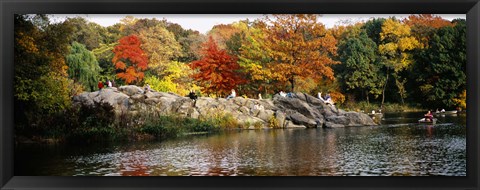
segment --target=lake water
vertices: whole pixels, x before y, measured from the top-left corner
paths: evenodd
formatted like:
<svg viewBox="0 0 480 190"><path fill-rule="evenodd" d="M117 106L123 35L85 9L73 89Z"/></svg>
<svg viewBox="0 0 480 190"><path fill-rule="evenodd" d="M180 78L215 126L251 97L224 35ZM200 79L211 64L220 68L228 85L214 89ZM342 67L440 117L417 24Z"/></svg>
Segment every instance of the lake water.
<svg viewBox="0 0 480 190"><path fill-rule="evenodd" d="M438 121L436 125L417 124L417 121L424 113L400 113L385 115L380 126L368 127L353 127L326 129L286 129L264 130L244 130L224 132L219 134L186 137L159 142L154 142L107 145L91 145L84 147L53 145L17 145L15 149L15 175L83 176L192 176L200 175L225 176L316 176L361 175L386 176L395 175L410 175L414 176L427 175L466 176L466 115L454 115L438 116Z"/></svg>

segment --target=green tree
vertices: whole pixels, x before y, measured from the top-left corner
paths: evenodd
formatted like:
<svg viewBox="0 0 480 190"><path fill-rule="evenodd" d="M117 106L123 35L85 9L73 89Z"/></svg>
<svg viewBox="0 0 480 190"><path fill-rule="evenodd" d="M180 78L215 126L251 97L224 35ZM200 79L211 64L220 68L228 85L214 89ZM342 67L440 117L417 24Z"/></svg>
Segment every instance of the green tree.
<svg viewBox="0 0 480 190"><path fill-rule="evenodd" d="M342 80L346 85L348 90L353 90L360 91L369 104L369 96L373 95L376 97L381 94L381 79L379 76L379 69L380 69L376 63L377 59L376 50L377 47L374 41L369 38L364 30L357 32L355 32L339 42L339 47L338 52L341 63L344 68L341 76Z"/></svg>
<svg viewBox="0 0 480 190"><path fill-rule="evenodd" d="M101 70L94 54L86 49L85 45L81 44L77 42L73 42L71 47L70 54L66 56L67 66L68 64L68 69L67 74L68 72L70 78L77 82L81 83L84 87L84 89L90 89L90 91L94 91L96 83L98 82L99 74Z"/></svg>
<svg viewBox="0 0 480 190"><path fill-rule="evenodd" d="M74 18L70 18L66 19L64 23L71 26L73 28L73 32L71 34L71 40L85 45L88 50L92 50L96 48L102 43L103 43L106 37L108 37L107 30L107 29L95 23L90 22L85 19L86 18L80 17L76 17Z"/></svg>
<svg viewBox="0 0 480 190"><path fill-rule="evenodd" d="M100 44L98 48L92 50L92 52L95 56L101 69L100 74L100 78L98 79L103 80L104 78L111 79L115 79L116 77L116 70L114 65L112 62L112 60L114 56L113 50L116 45L118 45L118 43L112 43L108 44Z"/></svg>
<svg viewBox="0 0 480 190"><path fill-rule="evenodd" d="M460 106L458 101L461 97L466 88L466 24L465 20L454 20L455 26L448 26L438 29L431 37L427 48L422 51L418 60L419 64L413 72L413 75L417 77L417 82L423 96L424 103L425 105L441 107L454 108Z"/></svg>

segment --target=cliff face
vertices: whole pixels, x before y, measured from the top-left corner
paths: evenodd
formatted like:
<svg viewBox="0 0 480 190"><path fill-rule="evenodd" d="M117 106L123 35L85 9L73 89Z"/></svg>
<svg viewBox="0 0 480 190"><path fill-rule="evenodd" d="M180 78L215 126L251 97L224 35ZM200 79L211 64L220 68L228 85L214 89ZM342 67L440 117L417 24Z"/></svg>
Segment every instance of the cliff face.
<svg viewBox="0 0 480 190"><path fill-rule="evenodd" d="M207 117L213 114L231 114L240 124L254 128L253 125L266 127L271 126L273 122L279 128L298 128L334 127L357 126L364 126L377 125L367 114L352 112L347 112L325 104L320 100L312 96L301 93L297 93L291 98L275 95L273 100L265 99L247 99L242 97L238 97L227 100L223 98L219 98L199 97L195 103L187 97L183 97L172 93L156 92L144 92L140 87L132 85L115 88L106 88L100 91L92 92L86 92L73 98L74 104L94 105L94 102L102 103L106 102L114 107L117 114L124 112L133 114L145 111L155 112L161 115L177 115L194 118Z"/></svg>

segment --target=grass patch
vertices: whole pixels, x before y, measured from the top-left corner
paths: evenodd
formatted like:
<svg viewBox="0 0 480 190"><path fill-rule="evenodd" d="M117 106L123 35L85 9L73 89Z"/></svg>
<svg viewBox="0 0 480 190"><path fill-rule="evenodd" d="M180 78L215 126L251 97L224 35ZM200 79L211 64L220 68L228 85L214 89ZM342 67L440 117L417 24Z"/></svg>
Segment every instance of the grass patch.
<svg viewBox="0 0 480 190"><path fill-rule="evenodd" d="M397 103L385 103L382 110L381 105L380 103L368 103L364 101L362 101L354 104L345 104L343 109L347 111L355 111L360 112L371 113L374 109L376 113L377 112L381 109L383 113L388 112L408 112L425 111L427 110L418 105L402 104L404 105Z"/></svg>

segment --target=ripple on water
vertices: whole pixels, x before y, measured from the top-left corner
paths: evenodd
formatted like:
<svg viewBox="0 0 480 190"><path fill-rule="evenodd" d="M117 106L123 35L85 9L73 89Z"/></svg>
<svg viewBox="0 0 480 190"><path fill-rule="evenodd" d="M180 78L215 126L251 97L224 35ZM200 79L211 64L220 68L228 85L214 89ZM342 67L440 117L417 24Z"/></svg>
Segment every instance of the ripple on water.
<svg viewBox="0 0 480 190"><path fill-rule="evenodd" d="M247 131L194 138L172 140L158 143L151 143L147 146L130 145L116 149L110 152L104 152L82 156L71 156L63 162L74 163L70 171L77 175L103 175L110 176L133 175L178 176L176 175L205 176L294 175L331 175L348 176L352 175L367 176L414 175L466 175L466 148L465 129L457 125L447 124L431 127L426 127L422 125L409 124L407 125L390 125L375 127L344 128L340 129Z"/></svg>

